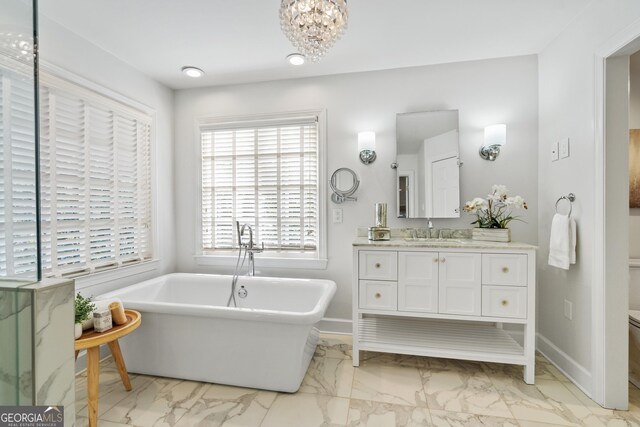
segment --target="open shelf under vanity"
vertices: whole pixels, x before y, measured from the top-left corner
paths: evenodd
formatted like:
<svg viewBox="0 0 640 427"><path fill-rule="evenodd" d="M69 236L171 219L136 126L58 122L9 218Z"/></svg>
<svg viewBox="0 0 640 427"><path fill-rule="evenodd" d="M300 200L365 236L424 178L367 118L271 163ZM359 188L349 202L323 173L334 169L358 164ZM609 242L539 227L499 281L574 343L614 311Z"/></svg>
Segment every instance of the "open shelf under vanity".
<svg viewBox="0 0 640 427"><path fill-rule="evenodd" d="M508 332L492 323L487 323L419 318L366 315L359 319L358 349L363 350L425 356L524 365L526 361L524 349Z"/></svg>

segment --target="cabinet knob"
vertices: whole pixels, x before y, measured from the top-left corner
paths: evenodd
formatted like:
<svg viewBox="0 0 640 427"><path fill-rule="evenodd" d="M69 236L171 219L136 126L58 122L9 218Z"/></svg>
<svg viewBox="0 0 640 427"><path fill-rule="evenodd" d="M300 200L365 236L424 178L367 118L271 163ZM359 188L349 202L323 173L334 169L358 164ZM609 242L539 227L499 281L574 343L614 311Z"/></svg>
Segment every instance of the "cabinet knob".
<svg viewBox="0 0 640 427"><path fill-rule="evenodd" d="M503 267L502 270L503 273L507 273L509 272L509 268L507 267Z"/></svg>
<svg viewBox="0 0 640 427"><path fill-rule="evenodd" d="M442 257L440 261L443 263L446 261L446 258Z"/></svg>
<svg viewBox="0 0 640 427"><path fill-rule="evenodd" d="M379 292L375 294L375 298L378 299L382 298L381 297L381 292L380 294Z"/></svg>
<svg viewBox="0 0 640 427"><path fill-rule="evenodd" d="M375 266L375 268L380 268L381 266L381 264L380 263L376 263Z"/></svg>
<svg viewBox="0 0 640 427"><path fill-rule="evenodd" d="M436 263L440 262L439 261L438 257L434 257L436 258L433 258L433 262Z"/></svg>
<svg viewBox="0 0 640 427"><path fill-rule="evenodd" d="M508 304L508 300L502 300L501 302L502 306L507 306Z"/></svg>

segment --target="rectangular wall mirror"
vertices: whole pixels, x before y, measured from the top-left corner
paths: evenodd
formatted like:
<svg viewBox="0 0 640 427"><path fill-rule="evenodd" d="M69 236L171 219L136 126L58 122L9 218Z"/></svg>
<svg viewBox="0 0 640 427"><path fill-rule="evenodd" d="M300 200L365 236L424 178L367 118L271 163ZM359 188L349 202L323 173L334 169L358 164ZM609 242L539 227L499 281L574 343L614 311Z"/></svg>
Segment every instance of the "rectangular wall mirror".
<svg viewBox="0 0 640 427"><path fill-rule="evenodd" d="M459 157L458 110L444 110L442 111L420 112L397 114L396 134L397 138L397 217L402 218L456 218L460 216Z"/></svg>

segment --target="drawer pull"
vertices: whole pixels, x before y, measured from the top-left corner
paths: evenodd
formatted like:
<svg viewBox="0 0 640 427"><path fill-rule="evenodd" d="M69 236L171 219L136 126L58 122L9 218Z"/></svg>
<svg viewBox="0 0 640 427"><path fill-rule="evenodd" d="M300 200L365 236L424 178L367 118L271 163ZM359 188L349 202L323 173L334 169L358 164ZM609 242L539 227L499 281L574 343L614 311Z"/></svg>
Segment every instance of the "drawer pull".
<svg viewBox="0 0 640 427"><path fill-rule="evenodd" d="M375 298L378 299L380 299L382 295L381 296L381 292L380 294L379 292L375 294Z"/></svg>
<svg viewBox="0 0 640 427"><path fill-rule="evenodd" d="M507 273L509 272L509 268L507 267L503 267L502 270L503 273Z"/></svg>
<svg viewBox="0 0 640 427"><path fill-rule="evenodd" d="M438 263L439 261L440 260L436 257L432 259L434 260L433 261L434 263Z"/></svg>
<svg viewBox="0 0 640 427"><path fill-rule="evenodd" d="M508 304L508 300L502 300L501 302L502 306L507 306Z"/></svg>
<svg viewBox="0 0 640 427"><path fill-rule="evenodd" d="M443 264L446 260L446 258L442 257L441 260L441 261Z"/></svg>
<svg viewBox="0 0 640 427"><path fill-rule="evenodd" d="M375 268L380 268L381 266L381 264L380 263L376 263L375 266Z"/></svg>

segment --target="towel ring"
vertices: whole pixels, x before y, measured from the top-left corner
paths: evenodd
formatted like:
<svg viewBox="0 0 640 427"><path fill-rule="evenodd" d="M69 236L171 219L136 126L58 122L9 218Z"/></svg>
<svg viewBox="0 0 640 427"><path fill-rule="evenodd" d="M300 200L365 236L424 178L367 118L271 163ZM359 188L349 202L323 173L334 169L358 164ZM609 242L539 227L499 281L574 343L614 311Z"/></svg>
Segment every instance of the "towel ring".
<svg viewBox="0 0 640 427"><path fill-rule="evenodd" d="M569 193L569 194L565 196L561 196L556 202L555 207L556 213L558 213L558 205L562 200L566 200L568 201L570 205L569 206L570 208L567 216L571 217L573 202L574 202L576 198L574 194L573 193Z"/></svg>

